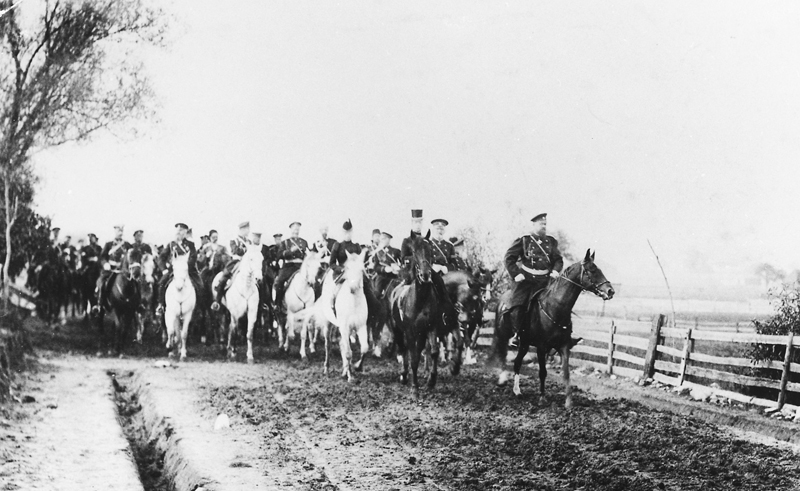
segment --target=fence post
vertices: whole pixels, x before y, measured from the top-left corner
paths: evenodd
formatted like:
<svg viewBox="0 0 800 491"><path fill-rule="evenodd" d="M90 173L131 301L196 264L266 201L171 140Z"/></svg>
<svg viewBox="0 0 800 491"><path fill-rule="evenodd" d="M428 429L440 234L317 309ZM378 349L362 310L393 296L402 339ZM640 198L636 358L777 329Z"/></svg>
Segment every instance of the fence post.
<svg viewBox="0 0 800 491"><path fill-rule="evenodd" d="M781 380L779 397L777 402L778 404L778 410L782 409L785 403L786 395L786 389L790 373L791 359L791 353L793 346L793 332L789 331L788 338L786 345L786 350L784 360L784 365Z"/></svg>
<svg viewBox="0 0 800 491"><path fill-rule="evenodd" d="M657 347L659 343L661 330L666 321L666 316L660 313L658 316L654 317L653 326L645 359L645 362L643 372L643 381L653 376L655 371L655 362L657 358Z"/></svg>
<svg viewBox="0 0 800 491"><path fill-rule="evenodd" d="M609 374L613 374L613 363L614 343L614 339L616 331L616 327L613 319L610 326L609 334L608 351L607 370Z"/></svg>
<svg viewBox="0 0 800 491"><path fill-rule="evenodd" d="M687 330L686 338L682 357L681 362L678 386L682 386L685 379L686 369L689 362L691 352L692 352L694 341L692 338L693 327L689 327Z"/></svg>

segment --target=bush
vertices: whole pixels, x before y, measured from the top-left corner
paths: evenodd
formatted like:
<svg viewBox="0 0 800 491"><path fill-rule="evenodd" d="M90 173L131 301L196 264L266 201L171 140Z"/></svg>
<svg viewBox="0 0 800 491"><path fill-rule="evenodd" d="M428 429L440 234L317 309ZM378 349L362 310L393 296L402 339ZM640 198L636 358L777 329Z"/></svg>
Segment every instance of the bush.
<svg viewBox="0 0 800 491"><path fill-rule="evenodd" d="M21 369L25 352L30 351L30 346L27 341L23 327L22 319L14 309L8 311L0 312L0 402L5 402L9 397L14 373Z"/></svg>
<svg viewBox="0 0 800 491"><path fill-rule="evenodd" d="M786 335L791 332L795 335L800 334L800 282L791 284L785 284L778 288L769 291L770 301L776 312L765 321L752 320L757 334L772 335ZM786 347L777 345L754 344L748 355L755 363L769 360L784 361ZM794 363L800 362L800 350L795 349L790 360ZM766 370L758 371L763 374Z"/></svg>

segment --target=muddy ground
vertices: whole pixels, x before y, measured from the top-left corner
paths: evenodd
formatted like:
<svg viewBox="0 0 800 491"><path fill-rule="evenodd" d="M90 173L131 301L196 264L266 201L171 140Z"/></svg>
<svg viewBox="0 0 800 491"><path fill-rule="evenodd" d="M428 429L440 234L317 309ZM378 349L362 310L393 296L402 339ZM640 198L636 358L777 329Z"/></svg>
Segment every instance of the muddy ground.
<svg viewBox="0 0 800 491"><path fill-rule="evenodd" d="M153 369L154 356L164 355L160 347L131 348L124 360L104 357L93 332L78 325L66 325L57 331L37 330L33 341L52 356L79 369L99 370L105 367L131 369L153 386L180 386L189 396L186 410L211 423L220 412L231 417L231 428L225 436L241 453L227 465L228 473L245 472L259 476L265 488L324 489L534 489L546 490L759 489L796 489L800 487L800 463L790 450L745 441L713 425L619 399L597 399L577 389L574 409L563 409L564 395L554 370L548 382L549 404L539 407L534 370L525 367L522 397L514 397L509 387L497 388L495 374L481 365L467 366L457 379L443 372L434 391L422 389L419 401L412 400L409 389L398 383L397 361L368 359L366 372L358 375L356 383L348 383L333 374L324 378L320 353L313 355L310 363L299 362L296 353L286 356L267 346L256 350L256 365L225 361L219 349L190 346L190 360L177 368ZM17 425L8 407L4 409L6 425ZM341 366L337 353L333 367Z"/></svg>

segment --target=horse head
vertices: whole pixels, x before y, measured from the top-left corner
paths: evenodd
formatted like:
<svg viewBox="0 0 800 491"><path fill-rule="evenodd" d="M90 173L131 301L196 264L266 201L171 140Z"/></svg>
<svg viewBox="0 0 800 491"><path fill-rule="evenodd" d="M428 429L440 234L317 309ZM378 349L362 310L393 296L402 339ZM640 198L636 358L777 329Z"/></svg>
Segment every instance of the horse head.
<svg viewBox="0 0 800 491"><path fill-rule="evenodd" d="M347 252L348 258L346 262L345 262L343 275L345 281L349 286L352 293L356 293L358 290L363 289L363 281L365 265L365 259L367 250L365 247L359 254Z"/></svg>
<svg viewBox="0 0 800 491"><path fill-rule="evenodd" d="M263 278L263 256L261 253L261 245L248 245L247 250L242 259L242 265L246 267L248 271L252 273L257 281L261 281Z"/></svg>
<svg viewBox="0 0 800 491"><path fill-rule="evenodd" d="M599 296L605 300L609 300L613 298L615 292L610 282L606 278L601 270L594 262L595 254L587 249L586 255L581 262L580 275L577 281L584 290L589 291Z"/></svg>
<svg viewBox="0 0 800 491"><path fill-rule="evenodd" d="M153 283L154 281L153 275L155 268L155 262L152 254L145 253L142 258L141 262L142 266L142 272L147 283Z"/></svg>
<svg viewBox="0 0 800 491"><path fill-rule="evenodd" d="M172 262L173 270L173 283L178 290L181 290L189 279L189 275L188 254L185 254L174 257Z"/></svg>
<svg viewBox="0 0 800 491"><path fill-rule="evenodd" d="M412 254L412 266L417 282L422 283L431 283L432 268L431 268L433 257L432 248L429 241L430 237L430 231L428 231L425 237L411 235L410 238Z"/></svg>
<svg viewBox="0 0 800 491"><path fill-rule="evenodd" d="M309 286L313 286L316 282L319 271L322 266L319 256L315 251L308 250L301 266L300 274L302 278Z"/></svg>
<svg viewBox="0 0 800 491"><path fill-rule="evenodd" d="M129 249L124 258L122 267L123 271L128 271L130 279L139 280L142 274L142 263L143 255L141 251L137 249Z"/></svg>

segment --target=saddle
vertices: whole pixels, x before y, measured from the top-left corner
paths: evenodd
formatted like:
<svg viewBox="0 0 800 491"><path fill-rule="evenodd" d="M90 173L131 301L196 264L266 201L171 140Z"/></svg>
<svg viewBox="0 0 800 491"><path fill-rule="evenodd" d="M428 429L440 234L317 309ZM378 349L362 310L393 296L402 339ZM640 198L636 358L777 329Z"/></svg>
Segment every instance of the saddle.
<svg viewBox="0 0 800 491"><path fill-rule="evenodd" d="M526 303L527 307L526 311L530 311L531 306L536 299L546 290L546 287L538 290L533 293L530 298ZM499 309L499 313L501 316L511 311L511 306L506 302L501 302Z"/></svg>

